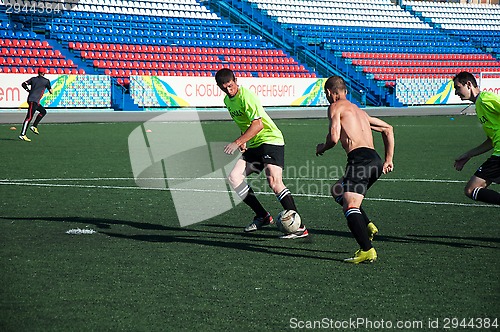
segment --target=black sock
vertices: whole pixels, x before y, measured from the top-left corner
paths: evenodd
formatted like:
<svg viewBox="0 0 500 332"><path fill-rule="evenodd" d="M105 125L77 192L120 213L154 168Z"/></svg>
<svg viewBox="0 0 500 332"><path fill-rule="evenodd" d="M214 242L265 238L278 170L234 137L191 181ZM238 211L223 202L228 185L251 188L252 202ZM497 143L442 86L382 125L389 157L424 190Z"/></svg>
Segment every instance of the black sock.
<svg viewBox="0 0 500 332"><path fill-rule="evenodd" d="M490 189L477 187L473 190L472 197L473 200L479 201L492 204L500 205L500 193Z"/></svg>
<svg viewBox="0 0 500 332"><path fill-rule="evenodd" d="M349 208L345 213L345 218L346 216L348 226L354 236L360 247L364 251L369 251L372 247L371 241L369 239L367 230L365 222L362 214L359 208Z"/></svg>
<svg viewBox="0 0 500 332"><path fill-rule="evenodd" d="M34 123L33 124L34 127L37 127L39 123L42 119L44 116L45 115L38 114L38 115L35 119Z"/></svg>
<svg viewBox="0 0 500 332"><path fill-rule="evenodd" d="M262 217L266 217L268 213L266 209L260 203L251 187L244 182L238 186L234 189L237 194L243 201L246 204L254 211L257 216Z"/></svg>
<svg viewBox="0 0 500 332"><path fill-rule="evenodd" d="M297 209L292 196L291 193L288 188L284 188L280 193L276 194L276 196L278 200L281 204L284 210L293 210L297 212Z"/></svg>
<svg viewBox="0 0 500 332"><path fill-rule="evenodd" d="M293 210L297 212L298 212L293 198L291 193L288 188L284 188L280 193L276 194L277 199L278 199L282 206L284 210ZM300 228L304 227L304 226L301 219L301 223Z"/></svg>
<svg viewBox="0 0 500 332"><path fill-rule="evenodd" d="M367 215L362 207L359 208L359 209L363 217L366 224L367 226L370 222L370 221ZM336 202L342 206L343 206L343 196L338 196L334 198Z"/></svg>

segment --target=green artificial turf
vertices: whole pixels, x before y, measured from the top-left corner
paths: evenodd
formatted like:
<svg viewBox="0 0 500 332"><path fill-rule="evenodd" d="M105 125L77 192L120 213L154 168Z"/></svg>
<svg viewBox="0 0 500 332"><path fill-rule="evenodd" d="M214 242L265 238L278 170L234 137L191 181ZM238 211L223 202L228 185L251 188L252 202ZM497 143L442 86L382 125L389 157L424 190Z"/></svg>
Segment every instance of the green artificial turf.
<svg viewBox="0 0 500 332"><path fill-rule="evenodd" d="M309 238L289 241L277 238L280 234L274 226L252 234L241 232L254 216L243 203L201 223L180 227L171 192L167 190L141 189L134 182L127 137L141 123L73 124L41 124L39 137L29 133L32 143L17 140L18 132L9 130L12 125L0 125L0 331L279 331L305 327L344 327L337 330L349 330L356 321L358 330L396 328L396 324L407 324L396 330L430 330L437 318L439 328L474 317L476 323L500 318L499 248L500 209L474 202L463 195L464 184L487 156L474 157L461 173L454 170L453 159L465 151L481 143L485 137L475 117L389 117L383 119L394 125L396 138L395 172L381 178L369 191L363 206L380 231L374 242L380 259L374 264L351 265L341 262L357 249L339 206L328 196L328 188L345 165L345 154L339 145L320 158L314 155L316 144L323 142L327 132L327 119L276 120L286 139L286 165L284 180L294 194L300 214L311 234ZM227 142L237 137L239 129L230 121L203 122L203 130L209 142ZM275 215L282 209L260 175L250 180L263 204ZM65 234L70 229L96 230L95 234L75 235ZM383 155L383 144L375 132L377 150ZM192 201L192 209L196 210L200 202ZM165 146L182 142L164 142Z"/></svg>

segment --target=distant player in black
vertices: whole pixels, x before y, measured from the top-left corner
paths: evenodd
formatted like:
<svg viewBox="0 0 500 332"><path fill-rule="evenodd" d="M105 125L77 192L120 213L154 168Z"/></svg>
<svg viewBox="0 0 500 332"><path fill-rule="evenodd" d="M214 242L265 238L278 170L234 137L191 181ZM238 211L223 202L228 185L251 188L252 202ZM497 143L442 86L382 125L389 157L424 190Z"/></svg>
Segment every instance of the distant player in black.
<svg viewBox="0 0 500 332"><path fill-rule="evenodd" d="M39 113L30 129L34 133L38 135L39 133L37 127L39 123L46 114L46 109L39 103L46 89L52 94L53 93L50 82L47 78L44 77L46 70L43 68L38 68L38 76L30 78L30 79L22 83L22 87L29 92L28 99L27 98L28 105L28 109L26 117L23 123L21 132L18 139L29 142L31 141L26 135L27 130L30 123L33 118L36 111L40 112Z"/></svg>

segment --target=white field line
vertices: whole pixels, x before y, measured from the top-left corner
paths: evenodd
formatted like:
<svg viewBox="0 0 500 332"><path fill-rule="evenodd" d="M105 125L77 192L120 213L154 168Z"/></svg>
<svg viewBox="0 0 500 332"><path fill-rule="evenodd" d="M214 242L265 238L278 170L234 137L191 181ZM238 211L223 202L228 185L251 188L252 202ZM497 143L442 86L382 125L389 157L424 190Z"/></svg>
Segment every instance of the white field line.
<svg viewBox="0 0 500 332"><path fill-rule="evenodd" d="M133 178L91 178L81 179L77 178L71 179L55 178L53 179L30 179L10 180L0 179L0 185L36 186L39 187L66 187L73 188L96 189L109 189L132 190L145 190L168 191L210 192L227 193L231 191L223 190L197 189L166 188L127 186L86 185L78 184L59 184L35 183L33 182L56 181L93 181L133 180ZM500 208L500 206L496 205L491 205L471 203L460 203L437 201L423 201L403 199L379 198L372 198L368 197L364 200L373 201L379 201L428 205L445 205L452 206L475 207ZM411 179L386 179L395 182L403 181L410 182L422 182L461 183L465 181L445 180ZM292 195L299 197L326 198L330 198L330 195L314 194L305 194L295 193ZM166 180L170 179L181 180L184 178L148 178L151 180ZM268 195L275 195L271 192L256 192L257 194ZM220 180L224 178L203 178L208 180L213 179ZM186 178L186 180L193 180L193 178ZM322 180L320 179L308 179L311 180Z"/></svg>
<svg viewBox="0 0 500 332"><path fill-rule="evenodd" d="M28 179L0 179L0 184L5 184L2 182L41 182L64 181L121 181L134 180L134 178L128 178L118 177L116 178L50 178ZM467 181L461 180L439 179L415 179L387 178L381 178L376 181L397 182L415 182L454 183L467 183ZM141 180L183 180L187 181L192 180L225 180L225 178L217 177L204 177L200 178L184 177L157 177L153 178L141 178ZM334 182L338 179L326 178L301 178L283 177L284 180L291 180L312 181L329 181Z"/></svg>

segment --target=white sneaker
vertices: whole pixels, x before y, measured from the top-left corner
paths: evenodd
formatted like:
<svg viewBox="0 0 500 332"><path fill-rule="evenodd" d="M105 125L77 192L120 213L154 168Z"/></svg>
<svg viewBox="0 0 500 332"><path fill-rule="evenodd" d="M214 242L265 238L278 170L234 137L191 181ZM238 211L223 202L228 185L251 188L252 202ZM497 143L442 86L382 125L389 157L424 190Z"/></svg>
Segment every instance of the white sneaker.
<svg viewBox="0 0 500 332"><path fill-rule="evenodd" d="M253 220L249 225L245 227L245 232L252 232L260 229L266 226L274 223L273 218L270 213L265 217L261 217L255 216Z"/></svg>
<svg viewBox="0 0 500 332"><path fill-rule="evenodd" d="M292 239L303 238L308 236L308 231L305 226L303 227L298 229L296 232L280 236L281 239Z"/></svg>

